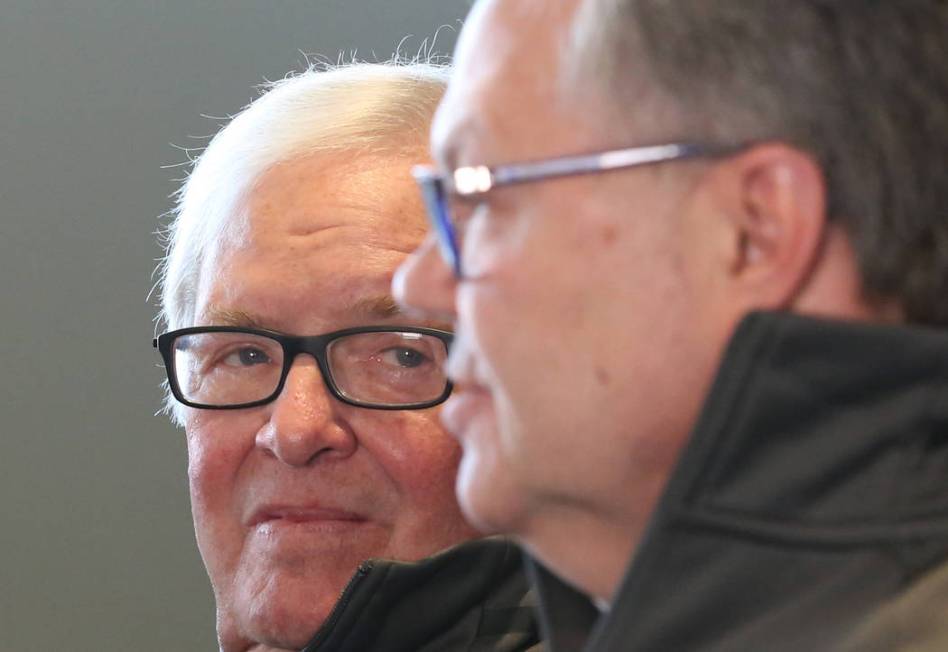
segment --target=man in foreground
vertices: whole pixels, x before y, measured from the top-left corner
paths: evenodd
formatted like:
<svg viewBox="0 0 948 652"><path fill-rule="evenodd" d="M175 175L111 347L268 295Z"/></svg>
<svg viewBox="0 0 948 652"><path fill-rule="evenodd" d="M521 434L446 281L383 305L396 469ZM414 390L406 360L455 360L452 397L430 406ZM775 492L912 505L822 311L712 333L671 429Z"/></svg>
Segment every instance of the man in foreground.
<svg viewBox="0 0 948 652"><path fill-rule="evenodd" d="M418 172L442 254L432 236L395 278L396 298L428 317L455 321L457 335L447 368L456 388L442 418L464 449L457 485L463 511L482 530L513 532L537 560L605 611L587 646L595 650L932 650L948 647L948 308L948 4L931 0L867 2L789 0L777 3L625 0L483 0L476 4L459 40L454 77L432 128L435 169ZM595 615L539 572L552 650L578 650Z"/></svg>
<svg viewBox="0 0 948 652"><path fill-rule="evenodd" d="M504 540L467 541L477 536L460 515L453 491L459 448L438 423L435 409L451 392L443 368L451 335L437 322L412 320L399 312L389 293L392 272L425 234L424 213L408 171L412 163L426 158L428 122L445 85L444 69L421 65L354 65L323 72L311 71L279 82L226 126L203 153L182 190L162 272L162 317L169 330L156 339L169 375L169 410L187 432L191 497L197 541L215 593L219 644L224 652L291 650L415 651L528 650L538 643L516 549Z"/></svg>

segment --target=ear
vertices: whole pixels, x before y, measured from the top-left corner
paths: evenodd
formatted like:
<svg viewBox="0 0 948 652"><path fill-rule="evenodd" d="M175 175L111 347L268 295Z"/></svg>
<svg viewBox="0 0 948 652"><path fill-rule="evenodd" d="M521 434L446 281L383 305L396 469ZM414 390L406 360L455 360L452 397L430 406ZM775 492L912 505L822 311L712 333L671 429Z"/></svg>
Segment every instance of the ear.
<svg viewBox="0 0 948 652"><path fill-rule="evenodd" d="M826 226L826 185L822 170L811 156L790 146L775 143L755 146L721 163L719 181L730 187L724 193L729 232L727 256L730 289L736 293L746 309L787 309L805 286L819 258Z"/></svg>

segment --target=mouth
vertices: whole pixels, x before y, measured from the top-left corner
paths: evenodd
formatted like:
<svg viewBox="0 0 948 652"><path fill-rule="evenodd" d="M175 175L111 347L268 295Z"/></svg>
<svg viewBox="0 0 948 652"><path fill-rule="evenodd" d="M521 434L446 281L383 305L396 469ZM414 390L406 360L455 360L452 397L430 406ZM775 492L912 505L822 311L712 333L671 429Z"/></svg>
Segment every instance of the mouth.
<svg viewBox="0 0 948 652"><path fill-rule="evenodd" d="M253 529L262 526L284 524L288 525L309 524L350 524L355 525L363 523L367 520L364 516L345 510L315 506L266 505L255 510L246 524Z"/></svg>

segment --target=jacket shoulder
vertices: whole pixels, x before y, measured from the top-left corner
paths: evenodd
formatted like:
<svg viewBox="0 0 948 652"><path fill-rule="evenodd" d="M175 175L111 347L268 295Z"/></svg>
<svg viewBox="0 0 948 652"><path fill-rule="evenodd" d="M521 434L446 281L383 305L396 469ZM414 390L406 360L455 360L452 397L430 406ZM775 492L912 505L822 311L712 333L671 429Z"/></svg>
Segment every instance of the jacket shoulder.
<svg viewBox="0 0 948 652"><path fill-rule="evenodd" d="M943 562L913 582L901 593L870 614L842 648L842 652L944 652L948 647L948 560Z"/></svg>

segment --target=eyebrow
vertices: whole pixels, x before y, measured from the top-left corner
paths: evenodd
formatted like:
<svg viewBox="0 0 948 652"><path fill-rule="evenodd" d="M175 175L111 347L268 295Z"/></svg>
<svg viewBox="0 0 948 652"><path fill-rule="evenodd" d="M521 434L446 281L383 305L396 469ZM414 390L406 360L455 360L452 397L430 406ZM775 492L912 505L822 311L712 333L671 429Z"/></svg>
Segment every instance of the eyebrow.
<svg viewBox="0 0 948 652"><path fill-rule="evenodd" d="M212 308L205 313L206 320L211 324L215 325L266 330L274 330L267 327L265 321L256 316L241 310L236 310Z"/></svg>
<svg viewBox="0 0 948 652"><path fill-rule="evenodd" d="M375 318L390 319L402 315L402 311L392 296L386 294L368 297L360 299L353 304L351 309L355 314L364 316L370 318Z"/></svg>
<svg viewBox="0 0 948 652"><path fill-rule="evenodd" d="M374 296L364 297L355 301L346 311L368 325L378 321L386 321L405 316L405 314L391 295L382 294ZM219 308L211 308L204 314L208 323L215 325L278 331L269 320L245 311ZM454 330L450 324L439 322L425 325L434 328L447 331Z"/></svg>
<svg viewBox="0 0 948 652"><path fill-rule="evenodd" d="M353 310L360 315L364 315L367 322L375 319L390 320L396 318L410 317L401 308L391 295L386 294L362 299L353 304ZM453 332L454 328L451 323L441 321L421 320L418 325L449 332Z"/></svg>

